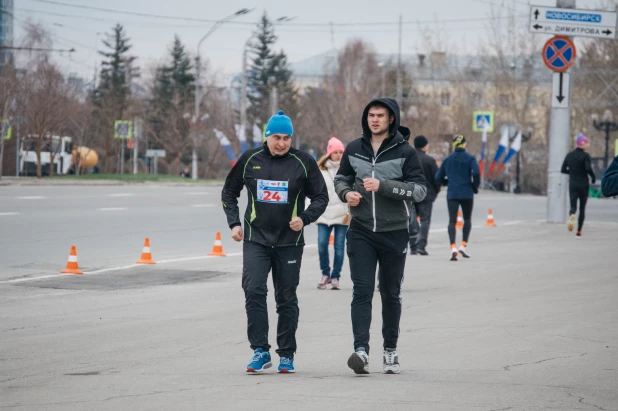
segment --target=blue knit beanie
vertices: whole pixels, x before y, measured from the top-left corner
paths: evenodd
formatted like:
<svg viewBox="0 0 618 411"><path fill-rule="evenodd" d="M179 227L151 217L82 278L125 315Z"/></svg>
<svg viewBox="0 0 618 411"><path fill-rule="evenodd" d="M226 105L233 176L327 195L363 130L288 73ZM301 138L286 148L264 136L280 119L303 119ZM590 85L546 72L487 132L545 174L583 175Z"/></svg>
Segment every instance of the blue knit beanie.
<svg viewBox="0 0 618 411"><path fill-rule="evenodd" d="M292 121L287 115L286 117L283 110L279 110L277 114L272 116L269 120L267 124L265 134L265 138L273 134L283 134L291 136L293 135L293 128Z"/></svg>

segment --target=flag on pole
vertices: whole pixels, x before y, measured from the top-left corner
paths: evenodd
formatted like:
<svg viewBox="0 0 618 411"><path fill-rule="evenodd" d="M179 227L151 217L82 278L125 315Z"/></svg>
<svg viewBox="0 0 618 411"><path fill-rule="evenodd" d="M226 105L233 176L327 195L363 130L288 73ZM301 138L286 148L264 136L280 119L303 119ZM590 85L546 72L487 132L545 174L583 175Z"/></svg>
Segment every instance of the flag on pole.
<svg viewBox="0 0 618 411"><path fill-rule="evenodd" d="M225 135L224 133L219 130L215 128L213 130L222 147L223 147L230 162L235 162L236 160L236 154L233 149L229 140Z"/></svg>
<svg viewBox="0 0 618 411"><path fill-rule="evenodd" d="M240 125L236 124L235 127L236 134L238 139L240 143L240 153L238 154L242 155L247 149L247 145L245 129L244 125Z"/></svg>
<svg viewBox="0 0 618 411"><path fill-rule="evenodd" d="M502 130L500 143L490 167L487 176L488 180L490 178L493 172L498 161L506 149L508 145L509 136L508 135L508 128L506 127Z"/></svg>
<svg viewBox="0 0 618 411"><path fill-rule="evenodd" d="M499 176L502 171L507 163L515 154L519 152L521 148L522 138L522 132L520 131L519 130L505 158L499 168L495 176Z"/></svg>
<svg viewBox="0 0 618 411"><path fill-rule="evenodd" d="M253 129L253 147L256 148L260 146L263 142L263 132L257 124L254 124Z"/></svg>

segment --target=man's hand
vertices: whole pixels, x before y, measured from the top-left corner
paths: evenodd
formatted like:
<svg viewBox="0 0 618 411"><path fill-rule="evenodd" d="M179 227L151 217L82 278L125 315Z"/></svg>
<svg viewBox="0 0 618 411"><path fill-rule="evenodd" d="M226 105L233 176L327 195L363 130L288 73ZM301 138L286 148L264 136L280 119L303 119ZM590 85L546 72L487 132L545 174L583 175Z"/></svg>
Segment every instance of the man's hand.
<svg viewBox="0 0 618 411"><path fill-rule="evenodd" d="M238 242L242 241L243 237L243 231L241 226L236 226L232 229L231 238Z"/></svg>
<svg viewBox="0 0 618 411"><path fill-rule="evenodd" d="M360 193L353 191L346 193L345 197L347 202L350 206L356 206L359 204L362 197Z"/></svg>
<svg viewBox="0 0 618 411"><path fill-rule="evenodd" d="M363 179L364 189L370 192L377 192L379 188L380 182L378 179L374 178L367 178Z"/></svg>
<svg viewBox="0 0 618 411"><path fill-rule="evenodd" d="M303 228L304 224L302 219L299 217L294 217L290 222L289 224L291 229L294 231L298 232L299 231Z"/></svg>

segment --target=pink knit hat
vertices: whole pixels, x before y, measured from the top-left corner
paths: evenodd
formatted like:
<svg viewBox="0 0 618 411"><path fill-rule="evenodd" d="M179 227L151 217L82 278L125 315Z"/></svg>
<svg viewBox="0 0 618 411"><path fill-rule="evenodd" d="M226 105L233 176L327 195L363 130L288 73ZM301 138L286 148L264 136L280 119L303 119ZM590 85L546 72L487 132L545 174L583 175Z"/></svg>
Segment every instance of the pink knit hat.
<svg viewBox="0 0 618 411"><path fill-rule="evenodd" d="M577 147L581 147L589 142L588 138L586 136L582 135L578 135L576 138L576 145Z"/></svg>
<svg viewBox="0 0 618 411"><path fill-rule="evenodd" d="M335 137L331 137L328 142L327 149L327 155L329 156L334 152L338 151L342 151L343 152L345 148L343 144L339 139Z"/></svg>

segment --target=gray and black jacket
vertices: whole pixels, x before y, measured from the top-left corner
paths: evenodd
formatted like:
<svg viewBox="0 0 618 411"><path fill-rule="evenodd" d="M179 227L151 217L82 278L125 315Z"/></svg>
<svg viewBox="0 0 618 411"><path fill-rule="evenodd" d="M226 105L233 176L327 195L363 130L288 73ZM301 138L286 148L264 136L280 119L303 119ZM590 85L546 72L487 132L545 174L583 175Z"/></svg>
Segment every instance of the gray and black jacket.
<svg viewBox="0 0 618 411"><path fill-rule="evenodd" d="M351 191L358 191L362 196L359 206L350 207L353 221L374 232L386 232L408 228L409 208L412 202L421 202L426 197L426 184L422 167L416 151L407 141L410 135L409 129L400 126L400 109L394 99L374 99L364 110L362 120L363 136L349 144L345 149L335 181L335 190L342 201L346 202L345 195ZM367 118L370 105L375 102L379 102L387 106L395 116L395 120L389 129L389 136L383 142L375 157L371 144L371 132L368 125ZM364 188L362 179L376 177L380 182L378 192L367 192Z"/></svg>

